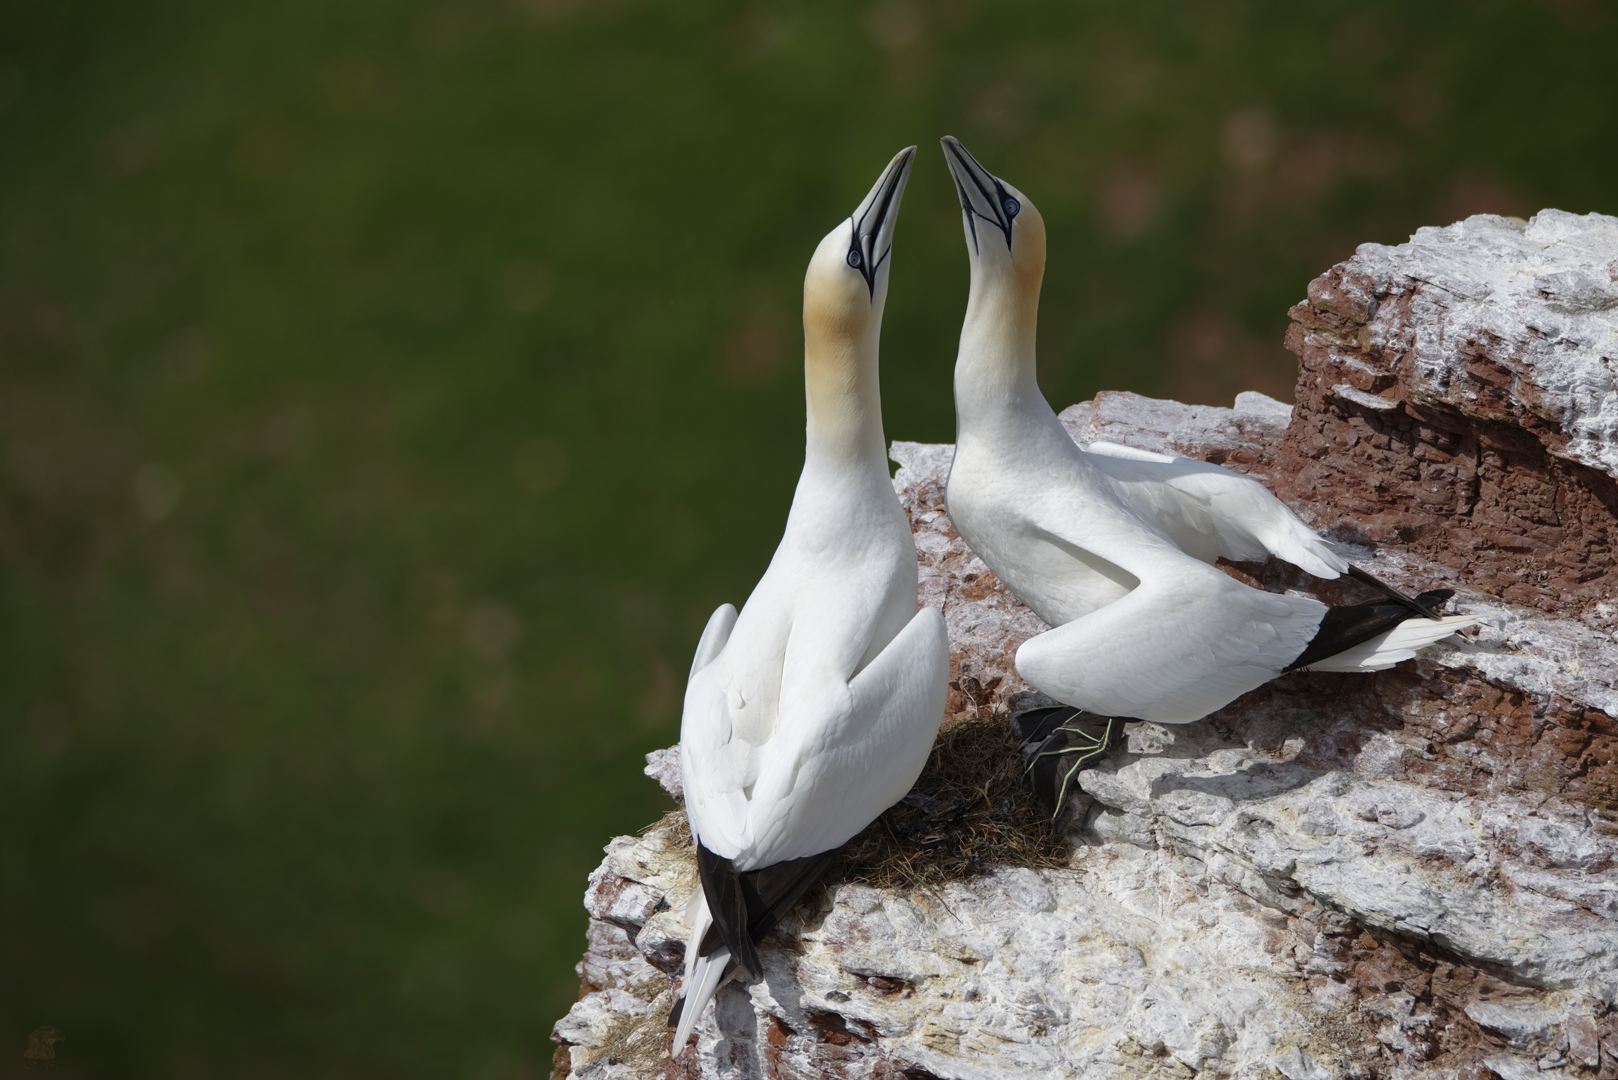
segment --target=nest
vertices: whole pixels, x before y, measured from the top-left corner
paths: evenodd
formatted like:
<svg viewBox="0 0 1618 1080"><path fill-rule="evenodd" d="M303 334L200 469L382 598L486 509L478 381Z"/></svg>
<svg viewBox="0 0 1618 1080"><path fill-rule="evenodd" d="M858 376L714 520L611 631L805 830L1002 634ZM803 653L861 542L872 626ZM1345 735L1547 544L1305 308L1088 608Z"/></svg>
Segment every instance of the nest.
<svg viewBox="0 0 1618 1080"><path fill-rule="evenodd" d="M636 835L649 836L659 833L667 833L661 838L666 847L688 854L694 863L695 843L686 810L681 806L667 812L657 820L639 829Z"/></svg>
<svg viewBox="0 0 1618 1080"><path fill-rule="evenodd" d="M1063 868L1069 866L1070 844L1030 789L1020 783L1022 767L1017 738L1003 710L984 717L963 716L944 723L925 768L910 793L845 845L826 877L827 886L844 881L881 888L929 888L945 882L970 879L998 867ZM683 853L694 847L684 808L673 810L639 832L643 835L669 830L663 842Z"/></svg>
<svg viewBox="0 0 1618 1080"><path fill-rule="evenodd" d="M1001 866L1059 868L1068 866L1070 848L1047 810L1040 806L1031 790L1020 784L1022 768L1017 739L1004 713L997 710L986 718L963 717L945 722L927 764L911 793L850 841L841 852L830 878L882 888L923 887L975 877Z"/></svg>

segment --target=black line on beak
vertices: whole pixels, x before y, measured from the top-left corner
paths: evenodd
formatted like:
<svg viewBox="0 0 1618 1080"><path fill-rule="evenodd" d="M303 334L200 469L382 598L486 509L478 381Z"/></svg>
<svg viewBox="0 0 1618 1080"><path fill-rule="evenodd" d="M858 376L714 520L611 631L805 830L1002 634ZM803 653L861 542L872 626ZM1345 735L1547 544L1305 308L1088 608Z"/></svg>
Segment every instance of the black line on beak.
<svg viewBox="0 0 1618 1080"><path fill-rule="evenodd" d="M888 176L878 199L858 220L850 216L851 232L850 257L859 252L858 265L851 264L862 276L867 283L869 296L874 300L875 277L882 263L891 252L891 242L887 250L877 255L875 247L892 206L900 181L911 158L906 158ZM862 228L874 213L874 227L862 236Z"/></svg>
<svg viewBox="0 0 1618 1080"><path fill-rule="evenodd" d="M975 226L975 218L987 220L1004 234L1009 251L1012 243L1013 220L1004 210L1009 197L999 179L983 167L965 147L950 137L943 145L960 165L959 169L952 168L951 172L961 198L962 210L966 214L974 245L974 252L978 253L978 239ZM973 187L989 203L994 216L988 217L975 209L960 176L963 171L972 182ZM993 192L985 186L981 177L987 177L994 185Z"/></svg>

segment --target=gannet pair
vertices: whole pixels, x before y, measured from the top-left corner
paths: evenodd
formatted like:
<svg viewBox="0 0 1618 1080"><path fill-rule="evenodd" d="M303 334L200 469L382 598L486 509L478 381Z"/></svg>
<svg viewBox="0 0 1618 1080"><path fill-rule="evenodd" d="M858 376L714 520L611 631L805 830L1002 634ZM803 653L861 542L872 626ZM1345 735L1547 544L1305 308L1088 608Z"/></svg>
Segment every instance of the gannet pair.
<svg viewBox="0 0 1618 1080"><path fill-rule="evenodd" d="M852 216L822 239L810 261L804 287L806 458L781 543L741 613L727 603L714 612L697 646L685 698L680 741L684 798L696 847L700 883L687 908L688 939L673 1049L681 1051L709 999L738 966L755 979L762 974L756 944L820 877L838 848L908 792L925 764L942 717L948 674L948 642L943 618L935 607L918 611L917 558L912 532L891 484L880 407L878 347L895 222L916 149L911 146L895 156Z"/></svg>
<svg viewBox="0 0 1618 1080"><path fill-rule="evenodd" d="M1044 223L1026 196L985 171L957 141L944 139L945 154L960 194L972 284L954 377L959 432L945 499L956 530L1008 588L1055 628L1024 643L1015 660L1023 678L1070 707L1028 721L1034 773L1056 811L1079 764L1111 748L1125 718L1182 724L1196 720L1288 669L1377 670L1474 620L1433 614L1447 590L1407 598L1352 567L1257 482L1206 463L1103 444L1078 449L1036 387L1034 345L1045 250ZM941 719L948 671L948 637L937 609L918 610L914 538L890 483L880 411L878 348L894 226L916 148L897 154L851 217L820 241L804 279L806 454L783 540L742 612L724 604L712 615L695 651L682 717L680 767L701 882L688 904L685 974L672 1016L677 1054L720 985L738 969L761 976L757 944L820 877L838 848L905 794L921 772ZM1210 566L1216 558L1255 559L1271 554L1325 579L1349 572L1385 591L1387 602L1329 609L1314 599L1248 588ZM1085 728L1083 712L1103 720L1098 738Z"/></svg>
<svg viewBox="0 0 1618 1080"><path fill-rule="evenodd" d="M958 439L946 490L947 513L958 533L1009 590L1054 628L1023 643L1015 657L1017 671L1032 685L1071 708L1030 717L1023 727L1047 800L1056 811L1077 766L1112 748L1126 718L1174 724L1192 723L1288 670L1373 671L1391 666L1477 619L1436 616L1432 607L1453 595L1443 589L1408 598L1349 564L1257 481L1203 462L1101 443L1080 450L1037 388L1035 360L1037 309L1046 256L1046 234L1040 214L1025 194L986 171L959 142L946 136L943 149L959 194L972 278L954 376ZM1348 573L1387 594L1381 602L1332 608L1308 597L1267 592L1241 584L1212 566L1217 557L1251 561L1273 555L1321 579ZM1076 710L1094 714L1099 724L1074 723Z"/></svg>

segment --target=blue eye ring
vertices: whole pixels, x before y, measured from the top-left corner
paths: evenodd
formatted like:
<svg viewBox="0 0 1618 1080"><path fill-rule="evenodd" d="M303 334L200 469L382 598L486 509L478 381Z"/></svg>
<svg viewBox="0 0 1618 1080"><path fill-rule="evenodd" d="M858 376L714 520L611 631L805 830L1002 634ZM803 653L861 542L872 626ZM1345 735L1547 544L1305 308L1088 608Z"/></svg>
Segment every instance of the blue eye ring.
<svg viewBox="0 0 1618 1080"><path fill-rule="evenodd" d="M861 267L862 259L861 252L857 249L851 249L847 256L847 263L850 267L857 268Z"/></svg>
<svg viewBox="0 0 1618 1080"><path fill-rule="evenodd" d="M1015 218L1020 211L1020 203L1015 198L1007 196L1004 201L1003 207L1008 218Z"/></svg>

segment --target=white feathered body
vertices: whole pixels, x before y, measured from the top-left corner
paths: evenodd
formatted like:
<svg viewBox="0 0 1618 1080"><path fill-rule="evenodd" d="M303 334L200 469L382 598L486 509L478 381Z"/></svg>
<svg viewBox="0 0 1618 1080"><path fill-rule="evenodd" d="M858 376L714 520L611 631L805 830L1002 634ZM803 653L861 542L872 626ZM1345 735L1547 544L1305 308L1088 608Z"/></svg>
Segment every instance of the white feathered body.
<svg viewBox="0 0 1618 1080"><path fill-rule="evenodd" d="M946 497L951 520L965 541L1019 598L1051 625L1067 623L1122 598L1140 584L1140 578L1084 543L1138 545L1171 560L1176 554L1210 565L1219 557L1250 561L1275 554L1318 576L1335 577L1348 565L1258 481L1203 462L1098 442L1087 450L1077 446L1038 391L992 408L964 404Z"/></svg>
<svg viewBox="0 0 1618 1080"><path fill-rule="evenodd" d="M681 767L686 807L694 836L709 852L731 863L715 873L740 874L835 850L908 793L929 757L942 715L948 676L948 641L941 613L931 608L918 612L916 549L910 527L889 479L881 412L878 348L894 222L915 150L910 146L896 155L852 216L821 239L804 278L806 460L782 539L768 568L739 614L728 604L715 611L698 645L687 687L681 729ZM683 1005L672 1049L681 1051L707 1003L733 969L728 946L698 955L714 918L703 886L690 900ZM721 938L734 944L754 934L752 900L747 912L720 911ZM785 890L764 903L791 903Z"/></svg>
<svg viewBox="0 0 1618 1080"><path fill-rule="evenodd" d="M1313 598L1253 590L1211 566L1216 559L1253 560L1275 555L1319 577L1335 578L1348 564L1257 481L1207 463L1108 444L1079 448L1038 393L981 395L963 406L946 499L956 530L1007 587L1055 629L1027 641L1016 655L1019 673L1058 700L1098 713L1178 724L1199 719L1280 674L1311 642L1327 609ZM1414 619L1341 660L1316 665L1331 670L1377 670L1472 621L1453 617L1441 623Z"/></svg>
<svg viewBox="0 0 1618 1080"><path fill-rule="evenodd" d="M1257 481L1206 463L1101 443L1082 450L1073 442L1037 387L1035 354L1038 306L1046 254L1044 220L1024 193L988 172L954 138L944 138L945 155L961 200L971 279L954 378L958 439L946 496L951 522L969 546L1010 590L1054 628L1023 643L1015 661L1022 678L1068 705L1104 715L1178 724L1198 720L1287 669L1313 642L1328 608L1312 598L1252 589L1211 566L1219 557L1246 561L1274 555L1320 577L1334 578L1351 567ZM1445 620L1415 619L1312 667L1375 671L1474 620L1453 616Z"/></svg>
<svg viewBox="0 0 1618 1080"><path fill-rule="evenodd" d="M685 699L681 734L683 783L693 832L708 848L745 871L828 850L845 842L910 789L928 756L942 713L948 664L947 637L937 610L917 611L917 569L913 536L884 468L821 467L811 459L800 480L783 539L762 579L738 616L728 605L715 613L698 649Z"/></svg>

